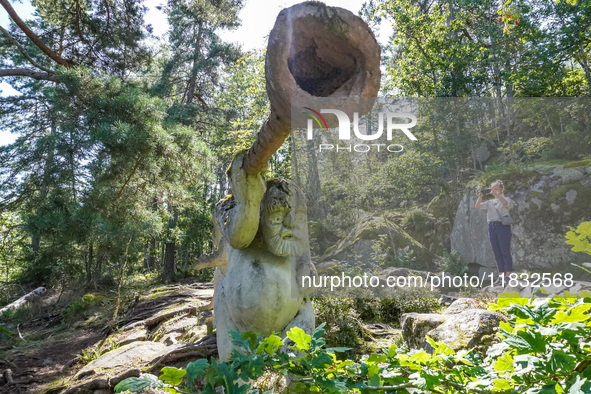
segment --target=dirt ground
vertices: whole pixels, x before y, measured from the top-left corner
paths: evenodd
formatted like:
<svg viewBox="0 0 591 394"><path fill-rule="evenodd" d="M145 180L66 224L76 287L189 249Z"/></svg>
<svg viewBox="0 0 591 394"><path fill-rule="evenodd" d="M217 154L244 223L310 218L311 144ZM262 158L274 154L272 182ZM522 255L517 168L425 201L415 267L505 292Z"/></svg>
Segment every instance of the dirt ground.
<svg viewBox="0 0 591 394"><path fill-rule="evenodd" d="M14 383L0 386L0 393L43 393L50 389L49 384L58 381L60 377L67 374L63 367L72 367L79 362L77 356L84 349L100 341L105 336L101 332L75 331L67 339L51 342L41 348L37 346L26 349L23 353L4 356L0 361L3 369L10 368L13 373Z"/></svg>

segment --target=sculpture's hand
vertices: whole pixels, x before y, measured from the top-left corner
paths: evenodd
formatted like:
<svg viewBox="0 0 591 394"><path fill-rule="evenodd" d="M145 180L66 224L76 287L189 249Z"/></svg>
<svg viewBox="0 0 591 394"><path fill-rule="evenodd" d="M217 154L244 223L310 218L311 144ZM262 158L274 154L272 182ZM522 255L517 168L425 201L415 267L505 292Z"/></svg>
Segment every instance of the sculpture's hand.
<svg viewBox="0 0 591 394"><path fill-rule="evenodd" d="M228 172L228 175L232 190L236 203L241 204L253 204L258 207L266 190L265 182L262 176L262 172L255 175L248 175L242 168L244 154L240 154L235 157Z"/></svg>

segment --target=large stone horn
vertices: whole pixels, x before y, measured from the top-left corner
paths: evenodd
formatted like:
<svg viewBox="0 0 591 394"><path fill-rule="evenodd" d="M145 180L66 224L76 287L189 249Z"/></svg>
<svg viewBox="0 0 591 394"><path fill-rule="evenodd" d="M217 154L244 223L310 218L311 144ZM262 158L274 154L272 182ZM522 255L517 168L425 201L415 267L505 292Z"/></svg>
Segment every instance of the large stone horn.
<svg viewBox="0 0 591 394"><path fill-rule="evenodd" d="M294 98L311 106L316 102L327 103L326 99L334 99L340 109L359 112L361 116L371 109L366 100L358 100L365 97L376 97L380 86L380 48L372 32L364 21L347 10L337 7L331 7L319 2L310 1L295 5L281 11L269 36L265 63L266 87L271 106L271 113L259 132L256 141L245 156L242 168L251 175L258 173L265 168L269 159L280 147L291 131L292 116L291 102ZM327 119L330 128L336 126L331 120Z"/></svg>

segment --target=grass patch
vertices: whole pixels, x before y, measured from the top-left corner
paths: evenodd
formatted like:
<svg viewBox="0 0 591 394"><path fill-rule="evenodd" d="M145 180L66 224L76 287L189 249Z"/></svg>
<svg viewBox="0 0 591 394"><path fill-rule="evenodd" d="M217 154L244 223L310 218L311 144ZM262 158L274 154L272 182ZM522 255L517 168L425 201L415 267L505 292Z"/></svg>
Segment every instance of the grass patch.
<svg viewBox="0 0 591 394"><path fill-rule="evenodd" d="M584 159L586 160L582 160L569 162L563 166L566 168L570 168L587 167L591 167L591 159Z"/></svg>

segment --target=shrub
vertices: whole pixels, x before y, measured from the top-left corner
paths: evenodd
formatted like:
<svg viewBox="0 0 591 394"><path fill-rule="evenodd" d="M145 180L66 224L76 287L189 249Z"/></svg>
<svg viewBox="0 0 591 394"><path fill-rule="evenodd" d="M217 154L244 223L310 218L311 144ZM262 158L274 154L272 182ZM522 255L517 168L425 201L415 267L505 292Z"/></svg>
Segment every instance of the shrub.
<svg viewBox="0 0 591 394"><path fill-rule="evenodd" d="M460 276L465 273L468 269L468 263L462 259L459 253L453 251L450 253L443 253L442 259L440 260L438 264L441 270L446 273L456 276Z"/></svg>
<svg viewBox="0 0 591 394"><path fill-rule="evenodd" d="M573 246L572 250L576 252L580 252L585 253L591 256L591 222L583 222L575 229L571 228L571 229L566 235L567 240L566 243ZM591 273L591 263L583 263L583 266L573 263L572 265L576 266L580 268L589 273Z"/></svg>
<svg viewBox="0 0 591 394"><path fill-rule="evenodd" d="M356 300L349 298L320 298L313 300L317 323L321 323L325 324L325 337L326 341L329 346L346 347L350 349L346 352L348 357L353 357L362 350L363 341L362 336L362 326L359 317L359 313L356 309Z"/></svg>
<svg viewBox="0 0 591 394"><path fill-rule="evenodd" d="M389 297L373 299L363 298L359 298L355 299L355 306L360 318L366 322L380 322L399 326L402 314L414 312L421 313L427 313L435 311L440 308L438 299L426 289L410 287L408 288L397 288Z"/></svg>
<svg viewBox="0 0 591 394"><path fill-rule="evenodd" d="M503 153L507 156L512 156L515 161L528 162L532 162L541 158L544 151L548 149L552 141L549 137L535 137L524 140L520 138L518 141L511 143L505 143L503 147L499 148L499 151Z"/></svg>
<svg viewBox="0 0 591 394"><path fill-rule="evenodd" d="M105 296L100 294L89 293L79 298L63 310L64 316L67 318L75 318L79 316L88 317L92 309L100 304L105 298Z"/></svg>

